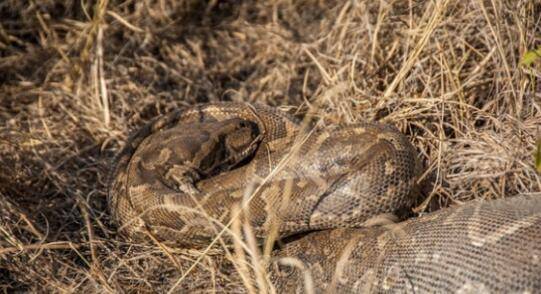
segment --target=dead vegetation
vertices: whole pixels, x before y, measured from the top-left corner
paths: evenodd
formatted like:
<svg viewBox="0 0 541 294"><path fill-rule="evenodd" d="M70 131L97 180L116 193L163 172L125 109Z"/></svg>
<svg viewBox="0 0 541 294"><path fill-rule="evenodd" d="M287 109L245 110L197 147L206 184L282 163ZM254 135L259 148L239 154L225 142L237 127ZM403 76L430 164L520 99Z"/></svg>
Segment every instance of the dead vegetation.
<svg viewBox="0 0 541 294"><path fill-rule="evenodd" d="M412 1L207 1L59 1L55 0L29 1L8 0L0 2L0 284L2 291L59 292L165 292L177 284L175 291L257 292L265 279L255 265L242 263L247 257L238 251L226 255L219 243L202 257L196 250L162 248L154 243L134 244L116 235L106 207L107 173L114 157L129 133L156 115L194 103L224 100L260 102L281 107L301 116L309 112L329 123L377 120L396 124L415 144L425 167L424 180L428 183L414 212L418 213L477 198L494 198L541 190L541 179L535 170L533 154L541 129L541 64L520 65L522 54L541 45L541 4L536 0ZM179 280L198 257L201 261L183 280Z"/></svg>

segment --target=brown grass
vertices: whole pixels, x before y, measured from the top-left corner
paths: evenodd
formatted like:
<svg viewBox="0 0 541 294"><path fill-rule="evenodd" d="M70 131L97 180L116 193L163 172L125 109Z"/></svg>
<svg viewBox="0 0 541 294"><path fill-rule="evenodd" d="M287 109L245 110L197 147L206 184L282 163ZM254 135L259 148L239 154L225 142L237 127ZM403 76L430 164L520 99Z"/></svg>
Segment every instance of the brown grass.
<svg viewBox="0 0 541 294"><path fill-rule="evenodd" d="M0 2L0 286L3 291L62 292L142 292L169 291L178 281L175 291L227 292L258 292L267 282L260 265L265 255L247 238L230 252L218 243L202 256L198 250L168 248L155 242L136 244L117 236L106 206L106 180L112 159L131 132L154 116L180 106L219 100L259 102L279 106L300 116L307 114L323 118L327 123L377 120L395 124L414 142L424 166L425 188L414 211L418 213L477 198L497 198L541 189L541 179L534 166L535 141L541 132L541 61L528 68L519 64L522 54L541 45L541 4L537 0L411 1L241 1L96 1L6 1ZM179 280L197 259L201 260L183 280ZM233 231L250 231L241 224L233 224Z"/></svg>

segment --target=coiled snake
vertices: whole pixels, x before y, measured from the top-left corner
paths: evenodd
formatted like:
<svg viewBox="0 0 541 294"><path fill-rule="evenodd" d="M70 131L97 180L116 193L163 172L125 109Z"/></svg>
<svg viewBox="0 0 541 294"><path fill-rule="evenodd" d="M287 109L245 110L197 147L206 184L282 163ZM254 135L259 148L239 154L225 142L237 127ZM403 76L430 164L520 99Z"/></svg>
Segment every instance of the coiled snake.
<svg viewBox="0 0 541 294"><path fill-rule="evenodd" d="M410 207L412 200L408 196L414 187L417 174L416 153L410 142L393 127L376 123L347 124L321 127L298 123L295 119L280 110L257 104L226 102L199 105L157 118L131 137L119 156L111 175L109 205L121 231L133 237L139 237L149 232L157 238L187 246L205 245L234 217L240 217L252 225L256 236L263 239L273 230L281 238L304 232L311 232L274 253L276 262L272 265L272 279L279 293L308 290L349 292L402 290L408 292L426 291L487 290L535 290L541 287L541 268L537 259L541 257L541 198L523 196L516 199L472 204L456 209L449 209L394 225L361 228L372 216ZM241 215L234 214L233 206L243 207ZM295 257L301 262L290 262Z"/></svg>

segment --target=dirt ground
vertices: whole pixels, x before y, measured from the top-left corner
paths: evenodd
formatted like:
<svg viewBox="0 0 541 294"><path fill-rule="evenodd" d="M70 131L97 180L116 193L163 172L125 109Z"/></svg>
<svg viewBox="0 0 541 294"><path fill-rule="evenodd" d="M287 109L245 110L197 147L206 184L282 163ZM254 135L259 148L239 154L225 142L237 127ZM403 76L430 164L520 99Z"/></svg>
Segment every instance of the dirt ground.
<svg viewBox="0 0 541 294"><path fill-rule="evenodd" d="M219 1L160 0L128 1L31 1L5 0L0 2L0 289L5 292L20 291L43 292L166 292L179 282L175 292L242 292L259 287L256 281L243 280L236 271L235 260L219 246L212 248L188 276L179 280L201 252L188 249L165 249L152 242L134 244L116 233L107 208L107 176L114 157L130 133L158 114L202 102L227 101L251 101L277 106L302 118L307 112L328 122L383 121L397 126L415 144L424 167L418 205L410 211L414 215L477 198L501 198L523 192L541 191L541 176L536 170L534 155L541 130L541 59L525 65L520 61L527 52L541 47L541 4L538 0L410 1Z"/></svg>

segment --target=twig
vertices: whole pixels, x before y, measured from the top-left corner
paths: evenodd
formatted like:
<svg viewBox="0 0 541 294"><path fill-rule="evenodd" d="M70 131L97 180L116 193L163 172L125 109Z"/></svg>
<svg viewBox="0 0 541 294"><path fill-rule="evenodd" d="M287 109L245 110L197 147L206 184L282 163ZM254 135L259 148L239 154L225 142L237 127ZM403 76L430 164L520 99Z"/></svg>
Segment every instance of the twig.
<svg viewBox="0 0 541 294"><path fill-rule="evenodd" d="M76 244L69 241L56 241L56 242L33 244L23 245L19 247L0 248L0 255L26 251L31 250L58 249L68 249L77 248L81 247L81 244Z"/></svg>

